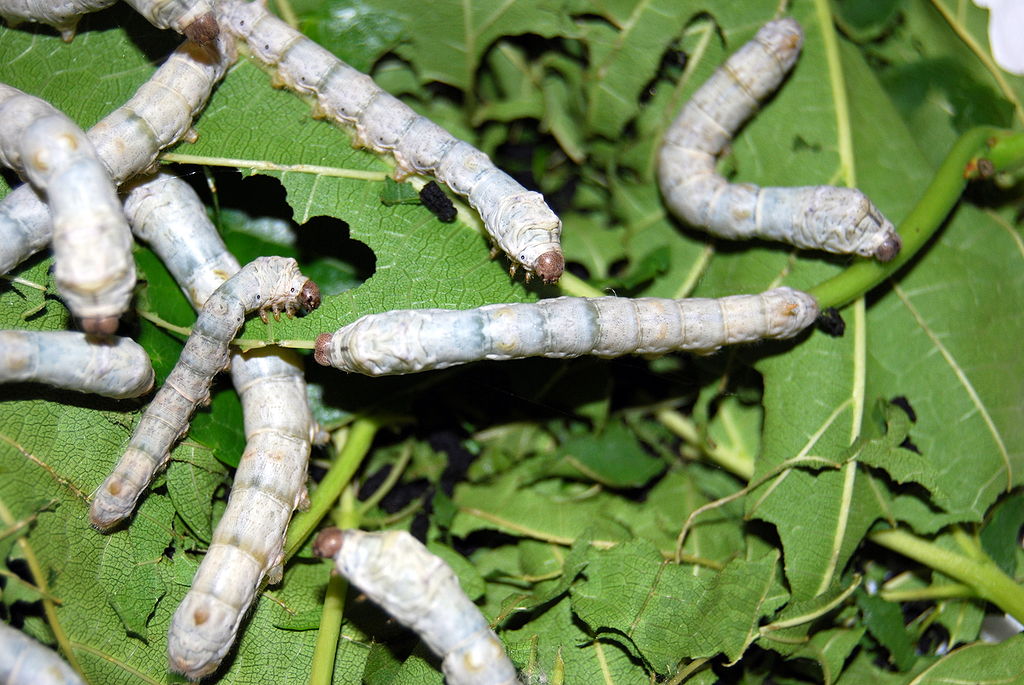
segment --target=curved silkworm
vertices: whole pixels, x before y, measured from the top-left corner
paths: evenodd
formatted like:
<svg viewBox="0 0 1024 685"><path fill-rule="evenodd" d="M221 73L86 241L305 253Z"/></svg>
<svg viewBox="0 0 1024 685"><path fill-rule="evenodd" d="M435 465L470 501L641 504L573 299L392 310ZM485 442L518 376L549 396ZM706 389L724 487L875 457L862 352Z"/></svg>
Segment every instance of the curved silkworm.
<svg viewBox="0 0 1024 685"><path fill-rule="evenodd" d="M44 101L5 84L0 84L0 162L23 173L38 193L47 196L53 224L52 240L55 259L55 279L59 293L86 332L107 335L115 333L121 314L128 308L136 278L131 235L113 184L86 134L66 116Z"/></svg>
<svg viewBox="0 0 1024 685"><path fill-rule="evenodd" d="M431 650L442 658L442 669L449 685L511 685L520 683L502 644L481 612L464 593L454 572L443 560L428 551L425 546L405 531L368 532L330 528L321 531L314 543L314 555L333 559L337 570L371 599L402 624L415 631Z"/></svg>
<svg viewBox="0 0 1024 685"><path fill-rule="evenodd" d="M24 21L42 23L52 26L59 31L63 40L68 43L73 39L81 15L106 8L114 4L115 0L0 0L0 15L12 28Z"/></svg>
<svg viewBox="0 0 1024 685"><path fill-rule="evenodd" d="M195 576L191 589L175 612L168 635L168 654L171 668L194 680L215 671L234 642L241 622L266 577L272 585L280 581L283 543L292 511L304 501L307 464L315 424L308 406L301 358L291 350L269 348L231 355L232 378L242 403L247 444L236 473L227 506L214 533L212 542ZM125 210L136 236L147 242L159 256L197 310L221 284L239 269L238 262L228 251L191 186L170 173L163 172L132 185L125 199Z"/></svg>
<svg viewBox="0 0 1024 685"><path fill-rule="evenodd" d="M783 287L752 295L739 295L713 299L682 299L601 297L597 298L560 297L532 303L494 304L463 311L434 309L393 311L365 316L331 334L325 333L316 338L316 362L346 371L373 376L415 373L481 360L509 360L535 356L565 358L587 355L609 358L628 354L657 355L683 350L706 354L726 345L792 337L813 323L818 313L817 301L805 292Z"/></svg>
<svg viewBox="0 0 1024 685"><path fill-rule="evenodd" d="M136 11L158 28L171 29L183 34L189 39L200 44L206 44L216 39L219 34L219 26L210 3L206 0L126 0Z"/></svg>
<svg viewBox="0 0 1024 685"><path fill-rule="evenodd" d="M0 682L4 685L85 685L85 681L56 652L0 620Z"/></svg>
<svg viewBox="0 0 1024 685"><path fill-rule="evenodd" d="M139 422L126 450L110 475L95 493L90 512L90 521L100 530L108 529L131 515L138 499L156 471L166 462L173 444L187 431L191 415L199 404L208 401L211 381L229 363L229 344L240 328L247 313L257 310L264 321L268 310L278 317L281 310L291 315L294 311L315 309L320 304L319 288L301 274L294 259L279 257L261 257L248 264L216 290L203 307L177 363Z"/></svg>
<svg viewBox="0 0 1024 685"><path fill-rule="evenodd" d="M136 397L146 393L153 387L154 374L148 355L142 347L128 338L115 338L102 342L89 341L84 333L66 331L2 330L0 334L0 383L25 382L40 382L58 388L100 395L117 399Z"/></svg>
<svg viewBox="0 0 1024 685"><path fill-rule="evenodd" d="M152 167L160 150L188 136L194 118L205 105L214 86L222 77L235 58L232 40L221 40L215 53L190 42L183 42L125 104L97 123L86 134L116 185ZM32 187L26 184L15 189L0 201L0 274L5 273L48 244L52 240L53 231L49 209Z"/></svg>
<svg viewBox="0 0 1024 685"><path fill-rule="evenodd" d="M549 283L559 280L565 265L560 245L561 221L546 204L541 193L529 191L496 167L486 154L454 136L379 87L368 74L362 74L268 12L258 1L226 0L217 5L222 28L245 41L256 60L276 69L275 81L301 95L311 95L317 99L315 114L341 124L355 125L357 143L379 152L392 152L397 163L399 176L416 173L433 175L458 194L464 196L480 214L494 244L508 255L514 272L517 266Z"/></svg>
<svg viewBox="0 0 1024 685"><path fill-rule="evenodd" d="M669 128L659 153L659 182L664 199L670 209L692 225L732 241L757 237L785 242L800 247L845 254L856 254L888 262L898 254L902 243L893 226L859 189L827 186L781 188L729 183L715 171L716 159L741 125L754 113L760 101L775 91L795 63L802 45L802 31L796 20L785 18L767 23L754 37L727 60L692 97Z"/></svg>

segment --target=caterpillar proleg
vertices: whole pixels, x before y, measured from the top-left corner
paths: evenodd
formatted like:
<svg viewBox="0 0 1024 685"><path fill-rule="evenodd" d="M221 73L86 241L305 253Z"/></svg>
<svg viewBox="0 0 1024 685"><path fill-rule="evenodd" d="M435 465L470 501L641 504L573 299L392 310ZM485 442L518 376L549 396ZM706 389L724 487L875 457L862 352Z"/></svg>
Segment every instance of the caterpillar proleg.
<svg viewBox="0 0 1024 685"><path fill-rule="evenodd" d="M143 348L128 338L115 338L102 342L89 341L84 333L66 331L2 330L0 334L0 383L23 382L39 382L59 388L101 395L117 399L136 397L148 392L153 385L154 373L148 356Z"/></svg>
<svg viewBox="0 0 1024 685"><path fill-rule="evenodd" d="M222 28L245 41L256 60L276 69L275 81L300 94L317 97L316 113L337 123L354 125L358 143L374 150L394 154L400 176L416 173L430 174L467 199L480 214L494 244L510 257L513 272L517 266L549 283L557 281L565 267L560 245L561 221L546 204L541 193L529 191L496 167L485 153L455 137L380 88L370 77L356 70L269 13L260 2L226 0L217 6Z"/></svg>
<svg viewBox="0 0 1024 685"><path fill-rule="evenodd" d="M292 512L305 498L306 470L315 423L308 406L301 357L284 348L255 350L245 354L235 352L231 357L232 377L243 407L247 444L236 473L228 502L189 592L173 616L168 638L168 654L171 668L195 680L214 671L234 642L237 631L265 577L273 584L281 580L281 556L285 533ZM168 173L163 172L132 186L125 199L125 210L136 236L149 243L198 310L221 283L240 269L237 261L227 250L198 197L187 183Z"/></svg>
<svg viewBox="0 0 1024 685"><path fill-rule="evenodd" d="M120 315L127 309L135 282L131 235L113 184L85 133L66 116L44 101L5 84L0 84L0 162L23 173L38 193L46 195L52 217L56 284L61 296L86 332L107 335L116 332Z"/></svg>
<svg viewBox="0 0 1024 685"><path fill-rule="evenodd" d="M825 186L781 188L729 183L715 171L716 159L741 125L754 113L760 101L776 90L795 63L802 44L802 31L796 20L785 18L767 23L755 37L727 60L692 97L669 128L659 153L659 178L662 195L670 209L691 224L720 237L736 240L758 237L790 243L798 247L865 256L888 262L898 254L902 243L893 226L859 189Z"/></svg>
<svg viewBox="0 0 1024 685"><path fill-rule="evenodd" d="M106 8L114 4L115 0L0 0L0 15L12 28L23 21L43 23L54 27L59 31L63 40L69 43L73 38L81 15Z"/></svg>
<svg viewBox="0 0 1024 685"><path fill-rule="evenodd" d="M0 682L4 685L85 685L84 681L56 652L0 620Z"/></svg>
<svg viewBox="0 0 1024 685"><path fill-rule="evenodd" d="M724 345L793 337L813 323L818 313L817 301L805 292L783 287L752 295L739 295L713 299L682 299L601 297L597 298L560 297L532 303L494 304L462 311L435 309L393 311L365 316L333 333L317 337L315 358L318 363L346 371L375 376L413 373L482 360L507 360L536 356L566 358L588 355L610 358L630 354L655 355L684 350L710 354Z"/></svg>
<svg viewBox="0 0 1024 685"><path fill-rule="evenodd" d="M232 40L221 40L215 54L191 42L186 42L177 48L128 102L103 119L88 131L87 135L114 182L119 184L152 166L160 150L178 141L189 132L194 118L205 105L214 86L222 77L235 58ZM0 273L4 273L47 245L52 240L52 224L48 207L29 184L15 189L0 201Z"/></svg>
<svg viewBox="0 0 1024 685"><path fill-rule="evenodd" d="M248 264L216 290L203 307L177 363L139 422L126 450L110 475L95 493L90 512L90 520L98 529L108 529L130 515L138 499L154 474L167 460L171 447L187 430L192 413L200 403L207 401L212 378L229 364L229 342L241 327L247 313L258 310L264 320L267 311L291 313L300 309L311 310L320 305L319 288L301 274L294 259L279 257L261 257Z"/></svg>
<svg viewBox="0 0 1024 685"><path fill-rule="evenodd" d="M314 543L314 554L333 559L337 570L371 599L401 623L415 631L432 651L442 658L442 669L449 685L511 685L519 683L514 666L505 653L503 646L483 615L463 591L453 570L441 559L427 550L425 546L405 531L368 532L327 528L320 533Z"/></svg>

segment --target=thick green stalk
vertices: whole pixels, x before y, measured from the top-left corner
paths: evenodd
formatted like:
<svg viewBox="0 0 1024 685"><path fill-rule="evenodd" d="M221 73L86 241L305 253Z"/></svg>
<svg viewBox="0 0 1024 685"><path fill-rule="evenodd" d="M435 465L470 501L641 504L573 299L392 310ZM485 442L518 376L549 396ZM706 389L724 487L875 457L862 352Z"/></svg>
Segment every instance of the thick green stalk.
<svg viewBox="0 0 1024 685"><path fill-rule="evenodd" d="M1024 621L1024 588L1009 577L988 557L974 559L945 549L901 529L888 529L868 535L870 540L940 572L969 586L982 598L994 604L1020 621Z"/></svg>
<svg viewBox="0 0 1024 685"><path fill-rule="evenodd" d="M345 600L348 584L346 578L333 571L329 576L310 675L309 685L332 685L338 641L340 636ZM356 505L355 494L353 488L346 488L342 496L341 511L336 522L343 529L359 527L360 513ZM323 564L333 566L328 559Z"/></svg>
<svg viewBox="0 0 1024 685"><path fill-rule="evenodd" d="M1003 133L1000 129L983 126L966 131L953 147L936 173L921 199L899 226L898 231L903 241L903 246L897 258L887 264L867 259L859 261L838 275L812 288L809 292L817 298L822 308L844 306L866 293L908 263L933 235L959 200L967 181L965 175L968 166L987 146L988 140Z"/></svg>
<svg viewBox="0 0 1024 685"><path fill-rule="evenodd" d="M378 419L368 418L360 418L353 422L346 441L335 461L310 498L310 506L309 510L296 515L289 528L285 545L285 560L290 559L298 550L331 508L349 482L368 452L380 424Z"/></svg>

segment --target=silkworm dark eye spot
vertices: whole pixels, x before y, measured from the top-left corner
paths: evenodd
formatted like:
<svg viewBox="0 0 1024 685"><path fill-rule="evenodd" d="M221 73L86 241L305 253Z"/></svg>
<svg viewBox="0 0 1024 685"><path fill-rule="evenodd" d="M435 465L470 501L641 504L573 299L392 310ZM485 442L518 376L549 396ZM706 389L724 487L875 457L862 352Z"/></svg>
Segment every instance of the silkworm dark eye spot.
<svg viewBox="0 0 1024 685"><path fill-rule="evenodd" d="M195 611L193 615L194 622L196 626L203 625L209 618L209 613L204 609L200 608Z"/></svg>
<svg viewBox="0 0 1024 685"><path fill-rule="evenodd" d="M313 551L314 555L324 558L332 558L336 556L341 549L344 539L344 532L337 528L327 528L319 533L313 544Z"/></svg>

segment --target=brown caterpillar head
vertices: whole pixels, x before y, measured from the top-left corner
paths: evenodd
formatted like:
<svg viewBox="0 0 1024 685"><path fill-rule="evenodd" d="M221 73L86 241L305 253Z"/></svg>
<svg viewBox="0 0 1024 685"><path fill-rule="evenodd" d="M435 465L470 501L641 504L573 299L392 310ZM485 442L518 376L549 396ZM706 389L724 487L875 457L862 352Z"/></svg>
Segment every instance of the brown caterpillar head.
<svg viewBox="0 0 1024 685"><path fill-rule="evenodd" d="M895 258L899 253L902 247L902 241L899 235L894 232L890 232L882 243L874 250L874 255L876 259L882 262L888 262Z"/></svg>
<svg viewBox="0 0 1024 685"><path fill-rule="evenodd" d="M551 250L538 257L534 270L545 284L551 284L556 282L561 276L564 270L565 262L564 257L559 251Z"/></svg>
<svg viewBox="0 0 1024 685"><path fill-rule="evenodd" d="M204 14L193 21L183 29L185 36L190 40L200 45L207 45L216 39L219 34L219 26L212 11Z"/></svg>
<svg viewBox="0 0 1024 685"><path fill-rule="evenodd" d="M314 555L324 558L334 558L340 550L344 539L344 534L342 530L333 527L322 530L318 535L313 544L313 551Z"/></svg>
<svg viewBox="0 0 1024 685"><path fill-rule="evenodd" d="M303 285L299 297L299 303L303 310L307 312L311 312L319 307L321 303L321 295L318 287L312 280L307 280Z"/></svg>
<svg viewBox="0 0 1024 685"><path fill-rule="evenodd" d="M332 333L323 333L317 337L315 345L314 359L318 363L325 366L330 366L329 348L331 343Z"/></svg>
<svg viewBox="0 0 1024 685"><path fill-rule="evenodd" d="M83 332L91 336L100 337L107 337L113 335L117 331L119 324L119 316L95 316L93 317L79 317L79 324Z"/></svg>

